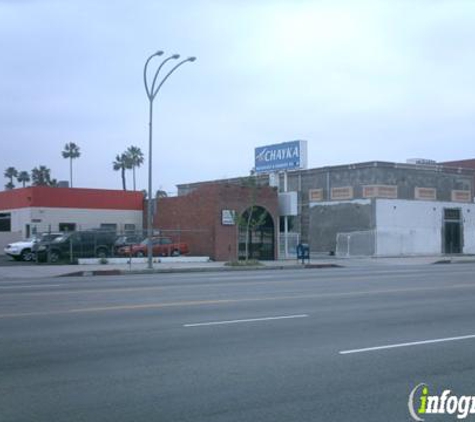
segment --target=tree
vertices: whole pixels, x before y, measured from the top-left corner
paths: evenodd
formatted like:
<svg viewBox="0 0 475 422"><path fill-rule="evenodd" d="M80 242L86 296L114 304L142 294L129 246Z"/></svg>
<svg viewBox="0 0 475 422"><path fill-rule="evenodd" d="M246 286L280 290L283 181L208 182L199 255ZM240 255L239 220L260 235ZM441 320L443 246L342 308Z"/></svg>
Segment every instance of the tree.
<svg viewBox="0 0 475 422"><path fill-rule="evenodd" d="M166 191L162 190L157 190L156 193L156 198L164 198L168 197L168 195Z"/></svg>
<svg viewBox="0 0 475 422"><path fill-rule="evenodd" d="M13 167L9 167L5 170L4 175L5 177L9 179L10 179L9 183L5 185L6 190L10 190L14 188L15 186L13 183L13 178L18 176L18 171Z"/></svg>
<svg viewBox="0 0 475 422"><path fill-rule="evenodd" d="M23 188L27 185L25 184L31 181L29 172L25 171L20 171L18 174L17 178L18 182L23 184Z"/></svg>
<svg viewBox="0 0 475 422"><path fill-rule="evenodd" d="M130 158L127 153L117 154L115 161L113 163L113 169L116 171L121 171L121 174L123 190L127 190L126 187L125 169L129 169L133 168L131 163Z"/></svg>
<svg viewBox="0 0 475 422"><path fill-rule="evenodd" d="M77 158L80 157L80 147L74 143L70 142L66 144L62 153L63 158L68 159L69 157L70 161L70 185L71 189L73 187L72 174L72 160Z"/></svg>
<svg viewBox="0 0 475 422"><path fill-rule="evenodd" d="M131 167L133 171L133 189L135 192L136 188L136 181L135 168L140 167L142 163L143 165L144 159L144 155L139 147L131 146L127 149L126 154L127 154L131 164Z"/></svg>
<svg viewBox="0 0 475 422"><path fill-rule="evenodd" d="M36 167L34 168L31 173L31 177L33 186L55 186L55 180L51 180L51 170L45 166L41 165L42 166Z"/></svg>

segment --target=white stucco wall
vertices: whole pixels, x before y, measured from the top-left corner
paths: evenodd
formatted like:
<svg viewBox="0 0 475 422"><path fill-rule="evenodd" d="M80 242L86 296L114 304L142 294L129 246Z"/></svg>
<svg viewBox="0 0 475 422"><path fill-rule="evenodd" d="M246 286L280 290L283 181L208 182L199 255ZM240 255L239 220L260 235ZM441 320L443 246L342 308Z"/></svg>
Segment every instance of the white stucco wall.
<svg viewBox="0 0 475 422"><path fill-rule="evenodd" d="M26 237L25 230L25 224L29 224L31 221L31 215L30 208L20 208L22 209L17 209L4 211L0 211L1 212L11 213L11 232L20 232L23 239Z"/></svg>
<svg viewBox="0 0 475 422"><path fill-rule="evenodd" d="M36 227L38 232L50 231L58 231L59 227L59 223L75 223L78 230L85 230L100 227L101 224L116 224L119 231L123 231L126 224L134 224L138 230L142 229L143 221L143 211L122 210L82 209L64 208L30 207L32 208L26 208L3 211L11 213L11 232L21 232L24 237L26 224L30 224L32 229Z"/></svg>
<svg viewBox="0 0 475 422"><path fill-rule="evenodd" d="M463 235L463 253L475 253L475 204L449 202L392 200L378 199L376 203L376 256L432 255L442 254L442 231L445 208L460 208L462 213Z"/></svg>

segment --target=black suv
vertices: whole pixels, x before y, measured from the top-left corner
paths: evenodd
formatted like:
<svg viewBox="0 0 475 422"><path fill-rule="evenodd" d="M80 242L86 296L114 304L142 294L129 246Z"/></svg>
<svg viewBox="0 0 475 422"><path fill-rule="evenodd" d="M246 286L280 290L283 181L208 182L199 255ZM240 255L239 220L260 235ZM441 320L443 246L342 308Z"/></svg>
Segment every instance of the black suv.
<svg viewBox="0 0 475 422"><path fill-rule="evenodd" d="M107 257L112 255L116 234L110 231L80 231L66 233L50 241L40 242L37 248L37 253L38 261L43 262L47 261L53 263L63 260L73 262L80 258L101 257Z"/></svg>

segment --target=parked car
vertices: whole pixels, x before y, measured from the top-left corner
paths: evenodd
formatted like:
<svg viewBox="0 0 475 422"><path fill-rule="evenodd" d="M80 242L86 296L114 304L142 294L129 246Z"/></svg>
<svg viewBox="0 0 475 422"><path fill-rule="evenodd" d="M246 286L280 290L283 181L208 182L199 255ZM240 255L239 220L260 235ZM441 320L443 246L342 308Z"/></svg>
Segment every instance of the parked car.
<svg viewBox="0 0 475 422"><path fill-rule="evenodd" d="M5 254L11 257L16 260L31 261L35 259L35 252L38 244L43 241L50 241L62 235L62 233L43 233L43 234L34 236L28 239L8 244L4 249Z"/></svg>
<svg viewBox="0 0 475 422"><path fill-rule="evenodd" d="M145 236L139 235L122 235L118 237L117 238L114 243L114 254L118 254L119 249L125 246L135 245L138 244L143 241L144 237Z"/></svg>
<svg viewBox="0 0 475 422"><path fill-rule="evenodd" d="M99 257L99 258L111 256L113 253L113 249L116 236L114 232L110 231L99 231L92 230L90 231L79 231L66 233L50 241L41 242L37 249L38 261L44 262L47 261L54 263L65 259L71 262L79 258Z"/></svg>
<svg viewBox="0 0 475 422"><path fill-rule="evenodd" d="M189 253L189 249L187 244L183 242L175 243L169 238L165 237L152 238L152 252L153 256L175 256L184 255ZM126 256L143 257L147 256L148 246L148 239L144 239L141 243L119 248L118 253L121 256Z"/></svg>

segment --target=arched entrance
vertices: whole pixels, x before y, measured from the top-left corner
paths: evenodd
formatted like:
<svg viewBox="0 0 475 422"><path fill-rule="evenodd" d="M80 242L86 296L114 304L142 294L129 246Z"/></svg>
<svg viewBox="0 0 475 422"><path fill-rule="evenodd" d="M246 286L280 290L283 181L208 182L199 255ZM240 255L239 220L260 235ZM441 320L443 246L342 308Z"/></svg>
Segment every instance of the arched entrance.
<svg viewBox="0 0 475 422"><path fill-rule="evenodd" d="M260 206L253 206L244 211L238 219L239 240L238 251L238 255L239 259L246 259L246 250L248 259L267 260L271 260L275 259L275 231L273 218L269 212L264 208Z"/></svg>

